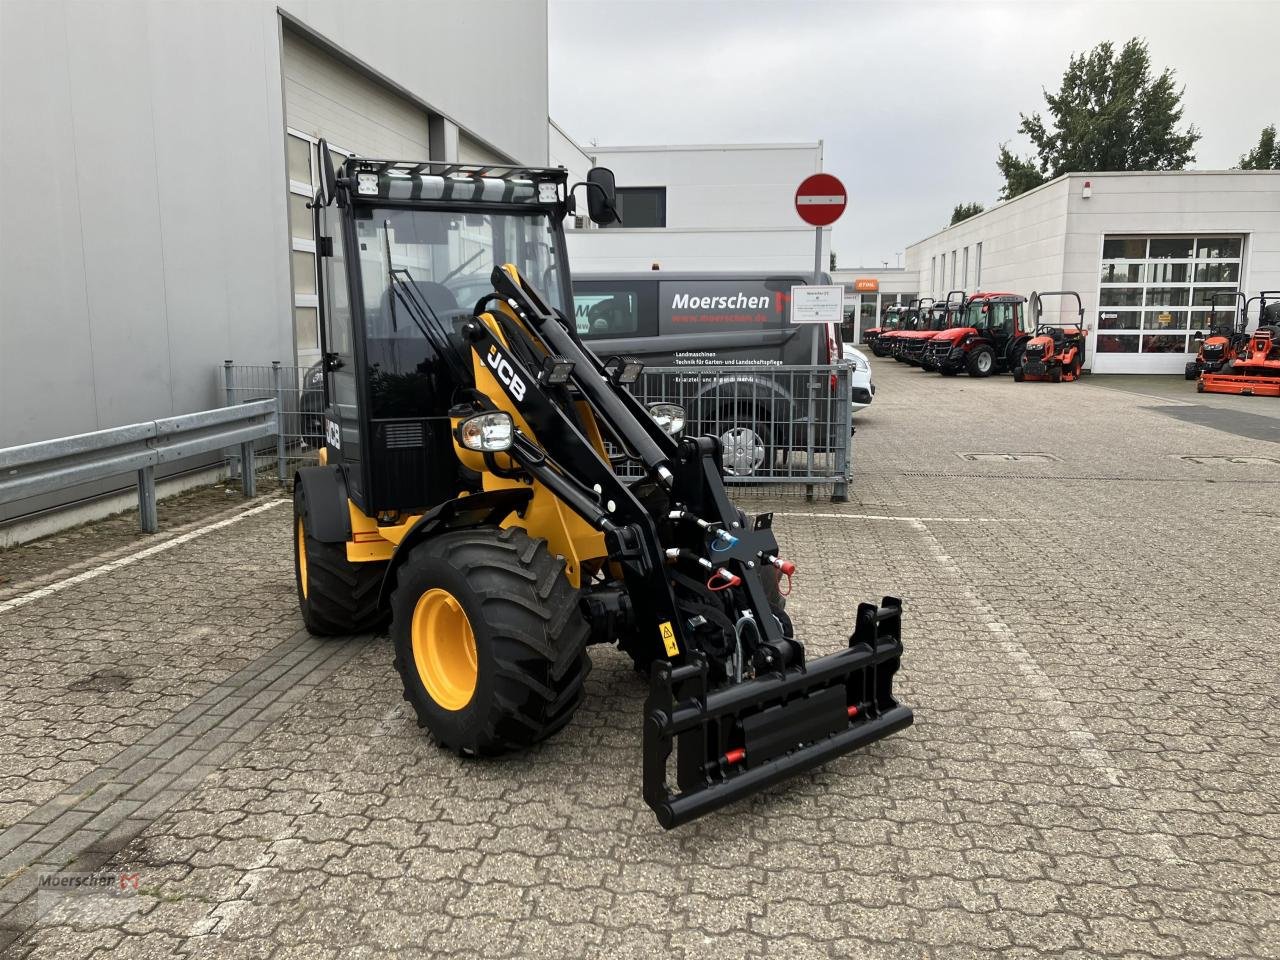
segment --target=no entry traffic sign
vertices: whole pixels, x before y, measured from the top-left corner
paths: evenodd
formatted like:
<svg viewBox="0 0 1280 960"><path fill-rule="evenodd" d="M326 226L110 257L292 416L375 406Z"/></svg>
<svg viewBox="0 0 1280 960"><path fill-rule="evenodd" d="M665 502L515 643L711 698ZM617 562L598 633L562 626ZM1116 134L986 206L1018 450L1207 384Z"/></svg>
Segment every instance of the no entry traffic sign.
<svg viewBox="0 0 1280 960"><path fill-rule="evenodd" d="M816 227L828 226L836 221L844 211L847 204L847 195L843 184L834 176L824 173L808 176L799 186L795 195L795 204L797 212L805 222Z"/></svg>

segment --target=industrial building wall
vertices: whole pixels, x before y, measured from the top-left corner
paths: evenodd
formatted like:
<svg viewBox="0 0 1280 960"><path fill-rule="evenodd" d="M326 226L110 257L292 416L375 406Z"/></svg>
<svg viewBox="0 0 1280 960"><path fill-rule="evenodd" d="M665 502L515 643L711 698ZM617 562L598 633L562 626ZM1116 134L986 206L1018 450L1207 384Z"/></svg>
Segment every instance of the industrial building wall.
<svg viewBox="0 0 1280 960"><path fill-rule="evenodd" d="M1033 291L1062 288L1064 244L1067 227L1067 182L1057 180L907 247L904 266L918 275L921 293L941 300L952 289L1018 292L1026 295Z"/></svg>
<svg viewBox="0 0 1280 960"><path fill-rule="evenodd" d="M597 229L568 231L567 240L573 273L651 270L656 263L662 271L812 272L814 264L814 228L744 229L667 229ZM826 265L830 244L830 229L824 229L822 263Z"/></svg>
<svg viewBox="0 0 1280 960"><path fill-rule="evenodd" d="M1062 286L1081 292L1091 333L1088 352L1097 372L1180 373L1195 344L1188 339L1186 352L1144 352L1136 353L1095 352L1106 306L1099 305L1101 256L1105 236L1243 237L1238 289L1252 296L1261 290L1280 289L1280 171L1189 171L1185 172L1071 174L1067 179L1068 211ZM1191 263L1188 280L1205 279L1202 269L1211 264ZM1191 297L1193 315L1202 290L1213 289L1196 282ZM1177 330L1150 330L1156 338ZM1147 310L1147 325L1155 311ZM1084 197L1086 180L1090 196Z"/></svg>
<svg viewBox="0 0 1280 960"><path fill-rule="evenodd" d="M545 0L465 0L399 0L374 3L345 0L278 0L280 10L402 88L411 97L456 123L480 145L520 163L545 164L547 157L548 77L547 54L547 12Z"/></svg>
<svg viewBox="0 0 1280 960"><path fill-rule="evenodd" d="M289 127L317 138L324 137L336 147L365 156L395 159L427 159L429 155L428 114L421 106L368 77L292 29L285 28L282 42L283 56L282 67L286 120Z"/></svg>
<svg viewBox="0 0 1280 960"><path fill-rule="evenodd" d="M746 229L803 226L794 208L794 194L802 179L822 169L822 143L794 144L708 145L592 148L599 164L614 169L618 187L666 187L667 228L731 228Z"/></svg>
<svg viewBox="0 0 1280 960"><path fill-rule="evenodd" d="M594 164L592 156L553 121L549 121L549 166L564 166L568 172L570 185L584 181L587 173ZM585 217L586 205L585 192L579 191L578 200L581 205L579 214Z"/></svg>
<svg viewBox="0 0 1280 960"><path fill-rule="evenodd" d="M794 210L794 194L801 180L822 168L821 143L797 144L714 145L592 148L597 164L613 169L620 192L632 187L659 187L665 189L665 227L628 227L625 221L621 227L571 232L568 243L576 272L648 269L656 262L664 270L767 271L812 271L814 262L814 230L804 225ZM826 269L831 231L823 232L822 267Z"/></svg>
<svg viewBox="0 0 1280 960"><path fill-rule="evenodd" d="M329 61L286 39L291 52L301 53L288 76L282 76L281 17L275 2L77 3L70 0L5 0L0 9L0 162L34 186L12 190L1 211L4 253L0 260L0 447L205 407L218 400L212 367L224 358L259 361L288 358L292 351L284 96L287 90L296 123L331 126L356 142L423 155L425 117L410 117L364 78L348 70L332 88L351 93L353 104L314 98ZM423 101L450 113L476 150L500 150L522 162L543 163L547 157L545 3L401 1L371 7L320 1L282 3L281 8ZM485 37L485 69L471 69L477 36Z"/></svg>
<svg viewBox="0 0 1280 960"><path fill-rule="evenodd" d="M0 167L10 172L11 185L0 211L0 447L204 408L217 402L215 365L226 357L286 358L291 350L283 126L281 105L278 16L269 4L6 2L0 5Z"/></svg>
<svg viewBox="0 0 1280 960"><path fill-rule="evenodd" d="M108 4L55 0L0 1L0 164L14 183L0 211L0 448L206 408L222 401L217 367L228 358L244 363L288 361L294 352L294 312L300 296L291 286L299 241L290 234L285 100L294 122L317 132L340 131L347 149L425 152L426 136L527 163L546 163L546 3L403 1L377 3L186 0L182 3L124 0ZM43 503L0 508L0 521L39 508ZM303 46L285 38L285 23L319 45ZM289 45L289 73L283 71L283 44ZM483 62L476 59L477 38L483 38Z"/></svg>

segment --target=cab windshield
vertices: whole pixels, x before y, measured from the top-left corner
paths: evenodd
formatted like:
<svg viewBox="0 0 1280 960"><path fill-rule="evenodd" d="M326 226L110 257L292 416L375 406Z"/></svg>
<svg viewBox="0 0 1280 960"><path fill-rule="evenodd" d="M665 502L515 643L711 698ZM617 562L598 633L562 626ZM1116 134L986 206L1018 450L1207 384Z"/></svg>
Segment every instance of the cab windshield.
<svg viewBox="0 0 1280 960"><path fill-rule="evenodd" d="M564 301L553 227L546 213L519 214L373 208L357 212L355 223L367 334L370 341L385 339L424 339L423 322L438 322L448 330L472 315L476 303L493 289L490 279L494 266L512 262L523 275L543 292L549 303L563 308ZM406 299L423 307L415 312Z"/></svg>
<svg viewBox="0 0 1280 960"><path fill-rule="evenodd" d="M1021 324L1025 326L1026 320L1018 302L1008 301L984 301L971 302L961 314L965 320L958 325L991 331L999 335L1013 335Z"/></svg>

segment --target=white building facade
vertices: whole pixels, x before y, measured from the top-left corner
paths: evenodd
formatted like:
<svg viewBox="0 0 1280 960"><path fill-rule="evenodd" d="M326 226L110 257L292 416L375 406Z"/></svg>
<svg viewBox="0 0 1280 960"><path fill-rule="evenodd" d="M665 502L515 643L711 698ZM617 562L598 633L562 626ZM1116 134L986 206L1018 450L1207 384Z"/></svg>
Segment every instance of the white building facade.
<svg viewBox="0 0 1280 960"><path fill-rule="evenodd" d="M1089 332L1086 365L1095 373L1180 373L1196 349L1195 332L1210 328L1212 311L1232 310L1236 294L1280 289L1280 171L1187 171L1154 173L1087 173L1066 175L906 248L906 268L917 276L920 293L941 299L951 289L1013 292L1028 295L1033 291L1076 290L1083 300ZM1046 319L1062 317L1056 300L1046 304Z"/></svg>
<svg viewBox="0 0 1280 960"><path fill-rule="evenodd" d="M580 163L571 150L615 172L622 225L571 231L567 242L574 271L578 273L623 272L642 270L771 272L813 271L816 233L800 219L794 208L794 192L805 177L822 170L822 143L585 147L560 143L559 155ZM822 231L822 267L827 269L830 229Z"/></svg>

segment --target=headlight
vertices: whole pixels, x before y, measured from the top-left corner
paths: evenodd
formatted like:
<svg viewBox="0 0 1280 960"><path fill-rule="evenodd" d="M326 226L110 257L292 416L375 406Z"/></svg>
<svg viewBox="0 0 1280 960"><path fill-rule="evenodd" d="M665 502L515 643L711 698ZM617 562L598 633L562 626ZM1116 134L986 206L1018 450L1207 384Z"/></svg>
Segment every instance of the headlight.
<svg viewBox="0 0 1280 960"><path fill-rule="evenodd" d="M485 452L498 452L508 450L513 443L514 427L510 414L499 411L480 414L462 421L458 428L458 437L464 447L471 450Z"/></svg>
<svg viewBox="0 0 1280 960"><path fill-rule="evenodd" d="M678 404L661 402L652 404L648 407L649 413L659 427L669 436L676 437L681 433L685 425L686 415L685 409Z"/></svg>
<svg viewBox="0 0 1280 960"><path fill-rule="evenodd" d="M323 369L321 368L314 371L309 378L308 382L312 386L320 385L323 381Z"/></svg>

